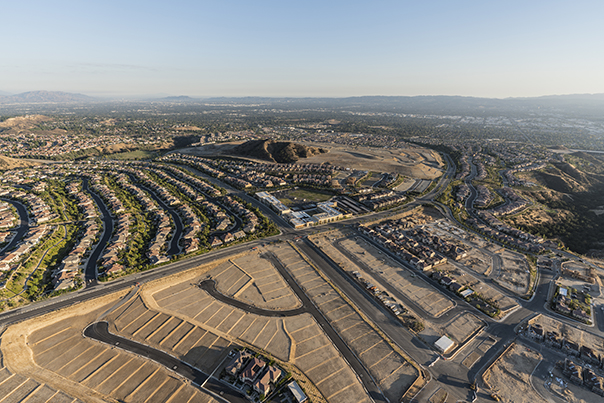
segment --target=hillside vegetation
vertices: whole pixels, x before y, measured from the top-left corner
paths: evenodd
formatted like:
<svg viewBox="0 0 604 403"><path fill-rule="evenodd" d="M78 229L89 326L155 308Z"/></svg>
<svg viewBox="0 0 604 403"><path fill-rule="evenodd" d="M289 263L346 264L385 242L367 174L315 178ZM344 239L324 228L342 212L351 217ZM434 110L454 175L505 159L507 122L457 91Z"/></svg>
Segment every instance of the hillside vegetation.
<svg viewBox="0 0 604 403"><path fill-rule="evenodd" d="M604 178L604 156L586 154L581 152L567 155L564 162L554 162L544 169L523 175L542 186L538 188L528 188L520 192L541 207L529 209L522 213L508 218L509 223L519 228L548 238L557 239L573 251L594 256L604 256L604 213Z"/></svg>

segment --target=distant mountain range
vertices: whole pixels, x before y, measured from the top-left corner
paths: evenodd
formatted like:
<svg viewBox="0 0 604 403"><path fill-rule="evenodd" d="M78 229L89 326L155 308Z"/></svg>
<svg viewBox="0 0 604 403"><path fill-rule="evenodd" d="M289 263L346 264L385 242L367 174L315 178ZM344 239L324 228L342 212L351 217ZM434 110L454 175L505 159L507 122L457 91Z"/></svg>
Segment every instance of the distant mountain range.
<svg viewBox="0 0 604 403"><path fill-rule="evenodd" d="M52 91L33 91L10 95L0 95L0 104L21 103L25 104L34 103L63 103L86 102L95 101L95 98L82 94Z"/></svg>
<svg viewBox="0 0 604 403"><path fill-rule="evenodd" d="M264 105L268 107L294 111L300 109L330 109L334 111L349 111L365 113L381 113L480 116L500 116L509 114L530 116L536 113L541 114L546 113L572 115L579 118L601 119L604 115L604 94L571 94L524 98L507 98L503 99L454 96L366 96L339 98L249 97L229 97L195 98L188 96L159 96L142 100L130 101L135 103L156 102L182 104L230 104L243 107L257 105ZM94 102L109 103L113 101L106 99L96 98L81 94L51 91L33 91L19 94L9 95L0 91L0 105L17 104L90 103Z"/></svg>
<svg viewBox="0 0 604 403"><path fill-rule="evenodd" d="M577 117L596 118L601 119L604 114L604 94L574 94L570 95L559 95L525 98L507 98L503 99L456 96L367 96L340 98L278 98L256 97L226 98L227 97L207 98L199 101L205 103L248 105L263 105L287 110L323 108L327 109L358 112L381 113L385 112L407 114L478 116L499 116L509 114L525 114L529 115L536 113L569 114Z"/></svg>
<svg viewBox="0 0 604 403"><path fill-rule="evenodd" d="M155 99L155 101L174 102L199 102L200 100L201 99L194 98L187 96L167 96L169 97L158 98L160 99Z"/></svg>

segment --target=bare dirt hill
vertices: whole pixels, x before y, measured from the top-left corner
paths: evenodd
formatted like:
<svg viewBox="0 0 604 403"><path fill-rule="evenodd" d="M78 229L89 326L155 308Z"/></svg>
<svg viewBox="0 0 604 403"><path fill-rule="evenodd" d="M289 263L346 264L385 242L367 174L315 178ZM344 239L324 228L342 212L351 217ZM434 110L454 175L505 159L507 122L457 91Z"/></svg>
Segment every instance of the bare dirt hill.
<svg viewBox="0 0 604 403"><path fill-rule="evenodd" d="M324 149L291 142L277 142L273 140L250 140L238 146L233 149L234 154L242 156L282 163L291 163L296 162L300 159L328 152Z"/></svg>
<svg viewBox="0 0 604 403"><path fill-rule="evenodd" d="M0 156L0 170L4 171L5 170L9 170L19 168L25 168L40 165L40 163L29 160L25 160L15 159L8 157Z"/></svg>
<svg viewBox="0 0 604 403"><path fill-rule="evenodd" d="M19 129L23 130L30 129L37 126L39 123L53 120L50 117L42 115L28 115L11 118L9 118L4 121L0 122L0 128Z"/></svg>

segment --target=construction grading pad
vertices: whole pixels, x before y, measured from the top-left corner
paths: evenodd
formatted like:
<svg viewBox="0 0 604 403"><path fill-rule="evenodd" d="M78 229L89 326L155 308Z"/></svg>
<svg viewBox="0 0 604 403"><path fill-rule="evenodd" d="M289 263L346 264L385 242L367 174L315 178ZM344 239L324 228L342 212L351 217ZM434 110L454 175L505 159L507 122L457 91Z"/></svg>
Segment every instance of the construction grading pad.
<svg viewBox="0 0 604 403"><path fill-rule="evenodd" d="M114 401L145 402L215 402L212 397L162 366L135 355L83 336L81 331L114 303L107 304L89 304L97 308L80 315L76 313L86 311L86 307L67 308L62 314L38 318L8 328L2 338L2 349L7 367L0 370L2 374L10 375L0 383L0 388L11 393L0 399L3 403L27 401L72 402L80 401L89 402Z"/></svg>
<svg viewBox="0 0 604 403"><path fill-rule="evenodd" d="M535 391L531 385L530 377L534 369L542 359L539 353L533 351L521 345L516 344L502 356L497 361L482 377L492 386L491 393L497 394L504 402L525 403L530 403L545 402L545 400Z"/></svg>

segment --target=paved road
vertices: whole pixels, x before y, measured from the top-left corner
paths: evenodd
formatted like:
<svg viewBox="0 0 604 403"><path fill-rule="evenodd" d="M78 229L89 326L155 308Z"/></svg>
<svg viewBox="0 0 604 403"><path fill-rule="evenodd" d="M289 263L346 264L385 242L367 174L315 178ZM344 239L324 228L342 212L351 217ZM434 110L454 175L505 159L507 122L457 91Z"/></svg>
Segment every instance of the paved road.
<svg viewBox="0 0 604 403"><path fill-rule="evenodd" d="M373 269L368 266L347 249L341 246L341 239L336 242L333 245L337 250L366 272L375 274L373 280L377 281L381 287L405 303L411 309L423 317L428 317L431 322L440 324L448 322L452 317L462 312L464 309L459 306L455 306L448 311L449 317L441 315L439 317L435 317L426 312L417 302L411 299L406 294L401 293L399 289L395 287L385 279L379 273L375 273ZM417 273L413 270L410 270L414 273Z"/></svg>
<svg viewBox="0 0 604 403"><path fill-rule="evenodd" d="M12 239L0 252L8 251L16 247L26 234L29 229L29 220L27 210L24 205L20 203L10 199L0 198L0 200L12 204L16 208L19 215L20 221L19 225L15 231L16 233Z"/></svg>
<svg viewBox="0 0 604 403"><path fill-rule="evenodd" d="M344 273L321 251L306 240L296 245L339 289L352 299L356 306L366 315L393 341L408 355L416 362L423 366L427 365L439 355L413 334L397 319L393 317L392 313L376 301L366 290ZM436 378L441 374L424 368L424 372L430 377ZM459 399L465 398L465 390L455 395Z"/></svg>
<svg viewBox="0 0 604 403"><path fill-rule="evenodd" d="M240 403L249 403L245 395L221 382L214 378L208 378L208 375L196 368L189 365L189 364L159 350L116 335L108 332L108 322L95 322L84 329L84 336L95 339L154 361L188 379L196 385L202 385L207 380L203 388L213 393L214 397L225 402Z"/></svg>
<svg viewBox="0 0 604 403"><path fill-rule="evenodd" d="M85 279L86 287L93 287L98 285L97 261L100 257L112 235L114 227L113 219L108 209L102 199L94 192L89 189L89 178L83 178L82 185L83 190L89 193L95 202L101 214L101 219L103 223L103 235L96 245L87 262L85 269Z"/></svg>
<svg viewBox="0 0 604 403"><path fill-rule="evenodd" d="M515 328L521 321L537 312L547 313L543 306L553 274L549 273L540 275L535 298L530 301L519 301L522 306L499 323L475 311L490 325L484 330L483 335L492 337L496 342L470 370L460 363L465 354L448 361L441 360L427 370L437 382L429 387L418 397L418 401L422 401L429 396L428 392L433 392L439 384L447 390L454 399L469 399L470 392L468 388L471 382L479 375L481 370L490 362L516 337ZM379 306L368 293L346 274L327 256L306 239L299 247L310 258L316 263L318 267L368 315L383 331L418 363L425 365L432 361L436 354L431 348L415 337L394 318L390 312L384 312L385 308ZM435 286L440 292L449 296L454 300L459 300L463 307L465 303L448 291ZM439 321L451 319L454 315L451 314ZM432 280L425 278L428 283ZM417 274L423 277L422 272ZM454 311L460 310L459 306Z"/></svg>
<svg viewBox="0 0 604 403"><path fill-rule="evenodd" d="M89 300L121 290L132 287L138 282L143 283L181 272L190 269L245 251L277 238L276 236L271 238L255 241L218 250L172 263L152 270L139 273L106 283L101 282L95 287L90 287L47 300L12 310L0 313L0 326L19 322L81 302Z"/></svg>
<svg viewBox="0 0 604 403"><path fill-rule="evenodd" d="M102 283L95 287L62 296L54 299L0 314L0 325L5 325L34 317L79 302L95 298L122 289L132 287L135 281L145 282L173 274L241 252L270 241L278 239L284 240L313 233L317 228L311 228L295 231L270 209L244 193L230 188L221 183L217 182L235 194L250 202L282 227L281 235L207 253L106 284ZM520 321L537 312L547 313L543 307L552 275L542 271L535 298L531 301L521 301L522 308L511 314L503 321L498 323L488 319L489 325L485 333L498 340L485 355L469 370L460 364L458 359L451 361L440 361L425 371L437 380L423 391L415 401L427 400L430 392L440 385L449 391L451 401L469 399L470 394L467 386L494 357L515 337L514 328ZM300 247L333 282L354 301L357 306L366 314L396 343L420 365L428 365L436 356L434 351L411 333L383 307L379 304L361 287L329 262L329 258L325 257L306 242L300 242ZM430 201L441 189L446 188L454 172L454 166L449 157L445 155L449 165L447 172L443 175L434 189L426 195L407 204L403 210L409 210L420 204ZM277 259L270 255L265 257L272 261L291 287L299 294L306 309L316 308ZM389 216L392 212L388 212L374 213L348 220L334 223L321 228L343 229L369 219L375 220ZM317 309L317 314L324 322L323 328L341 351L345 352L348 348ZM346 357L354 369L365 380L371 379L367 371L354 357ZM371 387L372 382L365 382L373 396L379 400L383 397L377 387Z"/></svg>
<svg viewBox="0 0 604 403"><path fill-rule="evenodd" d="M327 319L323 314L314 304L286 269L279 259L271 253L265 253L263 256L272 263L295 293L301 301L303 306L315 319L332 342L352 368L357 375L372 399L376 402L388 402L388 400L383 394L381 390L367 369L353 352L348 345L335 330Z"/></svg>
<svg viewBox="0 0 604 403"><path fill-rule="evenodd" d="M284 317L300 315L308 311L305 307L287 310L272 310L260 308L252 305L247 304L239 300L232 298L221 293L215 287L216 284L214 280L204 280L199 285L199 287L208 292L211 296L220 301L250 313L262 316L275 317Z"/></svg>

